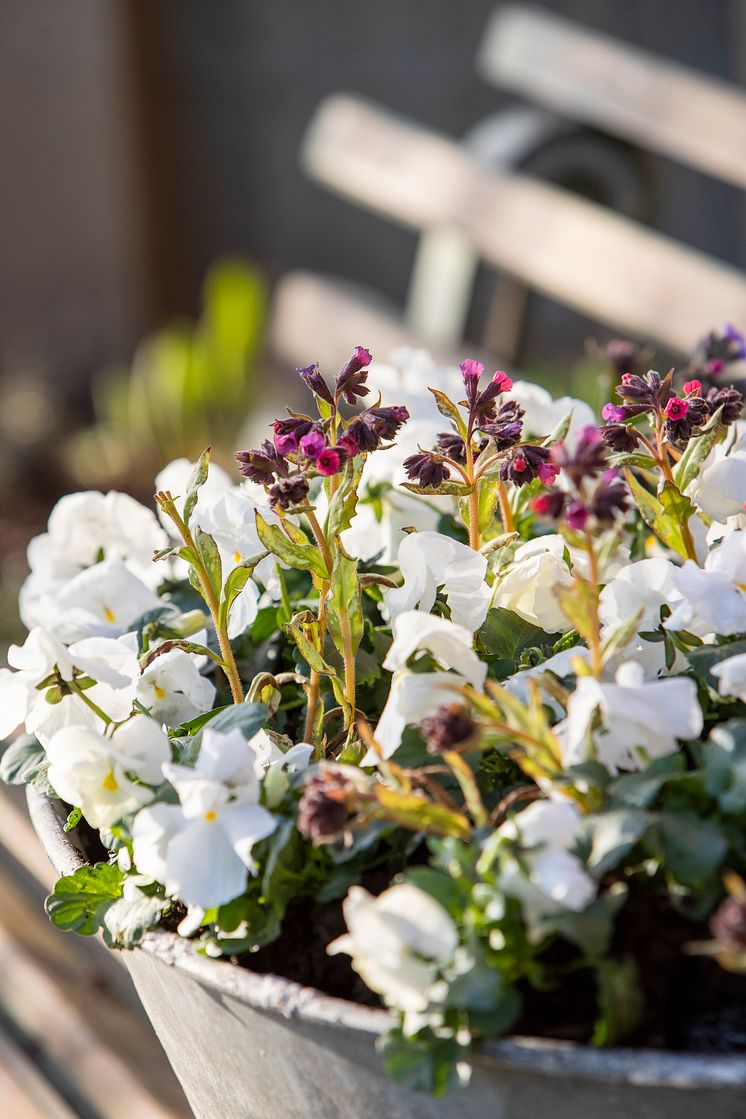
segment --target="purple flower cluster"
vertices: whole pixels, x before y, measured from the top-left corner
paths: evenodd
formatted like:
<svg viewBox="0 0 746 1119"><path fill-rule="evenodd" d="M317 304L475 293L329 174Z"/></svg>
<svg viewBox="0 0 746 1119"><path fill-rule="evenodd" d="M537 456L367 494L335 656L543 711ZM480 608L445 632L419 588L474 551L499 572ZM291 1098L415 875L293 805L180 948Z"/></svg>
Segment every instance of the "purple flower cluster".
<svg viewBox="0 0 746 1119"><path fill-rule="evenodd" d="M315 476L330 477L339 473L348 459L377 449L394 438L409 416L405 407L370 407L347 423L337 411L341 400L353 406L371 391L366 384L371 353L359 345L340 371L333 392L315 363L297 371L319 402L319 417L315 420L309 416L294 413L273 422L273 441L265 440L259 447L235 453L241 473L251 480L265 486L272 505L286 510L302 505L308 496L310 479Z"/></svg>
<svg viewBox="0 0 746 1119"><path fill-rule="evenodd" d="M720 422L727 426L741 417L742 395L734 388L710 388L704 396L702 382L694 377L683 384L682 395L676 395L672 387L673 371L663 378L657 372L650 370L644 374L624 373L615 391L623 403L608 402L602 409L602 415L607 424L602 430L601 437L608 448L617 452L630 452L640 443L640 434L627 422L646 414L657 431L661 427L668 443L680 449L684 449L692 437L698 435L717 410L722 407Z"/></svg>
<svg viewBox="0 0 746 1119"><path fill-rule="evenodd" d="M537 515L553 521L563 518L570 529L580 532L587 531L593 523L602 526L613 524L617 517L626 511L629 501L628 491L617 471L608 468L606 441L601 430L590 426L582 429L572 450L565 443L555 444L551 450L550 460L557 471L561 469L570 486L569 490L551 488L532 499L531 508Z"/></svg>

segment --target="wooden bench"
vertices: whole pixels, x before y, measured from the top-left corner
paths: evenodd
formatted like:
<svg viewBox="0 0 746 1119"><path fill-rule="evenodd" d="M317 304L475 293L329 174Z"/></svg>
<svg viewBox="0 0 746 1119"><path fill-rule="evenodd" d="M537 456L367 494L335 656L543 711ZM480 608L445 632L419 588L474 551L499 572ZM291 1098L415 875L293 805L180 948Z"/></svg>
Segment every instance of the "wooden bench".
<svg viewBox="0 0 746 1119"><path fill-rule="evenodd" d="M362 339L376 352L385 353L392 341L426 345L448 360L463 353L462 338L477 261L482 261L508 281L503 319L521 317L521 291L537 290L619 332L686 353L701 335L720 321L746 321L746 277L739 270L655 232L636 221L511 168L509 160L486 163L474 149L352 96L336 95L322 103L309 126L300 158L307 173L317 182L354 203L419 233L422 238L406 310L388 308L373 294L324 277L290 274L280 286L271 336L285 346L285 361L295 346L292 323L297 305L313 308L292 357L300 360L319 345L335 361ZM479 70L490 80L540 101L546 108L681 159L738 184L746 183L746 94L618 44L542 12L515 7L496 13L479 52ZM495 330L488 340L496 357L515 359L510 330Z"/></svg>

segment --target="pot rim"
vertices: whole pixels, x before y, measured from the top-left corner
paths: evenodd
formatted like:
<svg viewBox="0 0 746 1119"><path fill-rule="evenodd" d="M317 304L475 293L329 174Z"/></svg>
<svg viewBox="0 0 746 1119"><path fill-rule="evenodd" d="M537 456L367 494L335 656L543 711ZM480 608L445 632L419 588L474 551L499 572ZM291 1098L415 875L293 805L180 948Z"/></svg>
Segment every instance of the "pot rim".
<svg viewBox="0 0 746 1119"><path fill-rule="evenodd" d="M518 1036L482 1044L477 1051L474 1064L496 1066L506 1069L527 1069L539 1073L644 1086L709 1089L746 1086L746 1055L707 1055L652 1049L602 1049L551 1039ZM356 1031L374 1036L383 1035L391 1024L391 1016L384 1010L365 1007L324 993L274 974L258 974L223 960L204 958L195 952L190 942L169 931L160 929L146 934L140 948L166 965L177 968L219 994L235 998L253 1008L309 1024ZM64 833L65 812L61 801L50 799L28 785L27 800L32 824L52 865L59 875L68 875L89 863L72 836Z"/></svg>

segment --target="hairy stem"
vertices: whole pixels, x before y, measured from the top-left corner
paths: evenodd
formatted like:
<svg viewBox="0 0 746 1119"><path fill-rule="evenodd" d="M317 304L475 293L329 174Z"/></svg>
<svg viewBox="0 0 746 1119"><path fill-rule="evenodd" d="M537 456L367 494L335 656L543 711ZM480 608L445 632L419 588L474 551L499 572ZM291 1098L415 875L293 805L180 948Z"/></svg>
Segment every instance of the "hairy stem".
<svg viewBox="0 0 746 1119"><path fill-rule="evenodd" d="M501 518L503 525L504 533L511 533L515 531L515 523L513 513L511 508L506 485L501 479L497 484L497 492Z"/></svg>
<svg viewBox="0 0 746 1119"><path fill-rule="evenodd" d="M190 549L194 557L193 567L197 576L201 592L211 614L221 654L221 665L227 677L234 703L239 704L244 702L243 689L228 635L226 625L221 624L219 605L207 571L201 559L192 533L176 509L172 500L168 500L160 505L174 523L178 530L186 547Z"/></svg>

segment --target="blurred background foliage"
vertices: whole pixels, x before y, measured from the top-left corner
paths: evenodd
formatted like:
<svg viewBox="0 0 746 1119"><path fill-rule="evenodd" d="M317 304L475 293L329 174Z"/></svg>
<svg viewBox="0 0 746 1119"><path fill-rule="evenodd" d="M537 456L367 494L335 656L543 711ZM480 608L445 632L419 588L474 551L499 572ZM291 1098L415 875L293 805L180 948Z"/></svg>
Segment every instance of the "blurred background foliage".
<svg viewBox="0 0 746 1119"><path fill-rule="evenodd" d="M207 445L212 445L216 461L230 462L240 430L257 398L257 370L266 321L267 285L259 269L240 259L225 259L212 266L203 283L201 315L196 321L178 320L144 340L137 348L130 368L101 372L93 377L91 389L94 423L69 437L64 450L65 463L74 482L83 488L116 487L129 483L139 489L143 478L152 479L163 464L179 457L195 458Z"/></svg>

